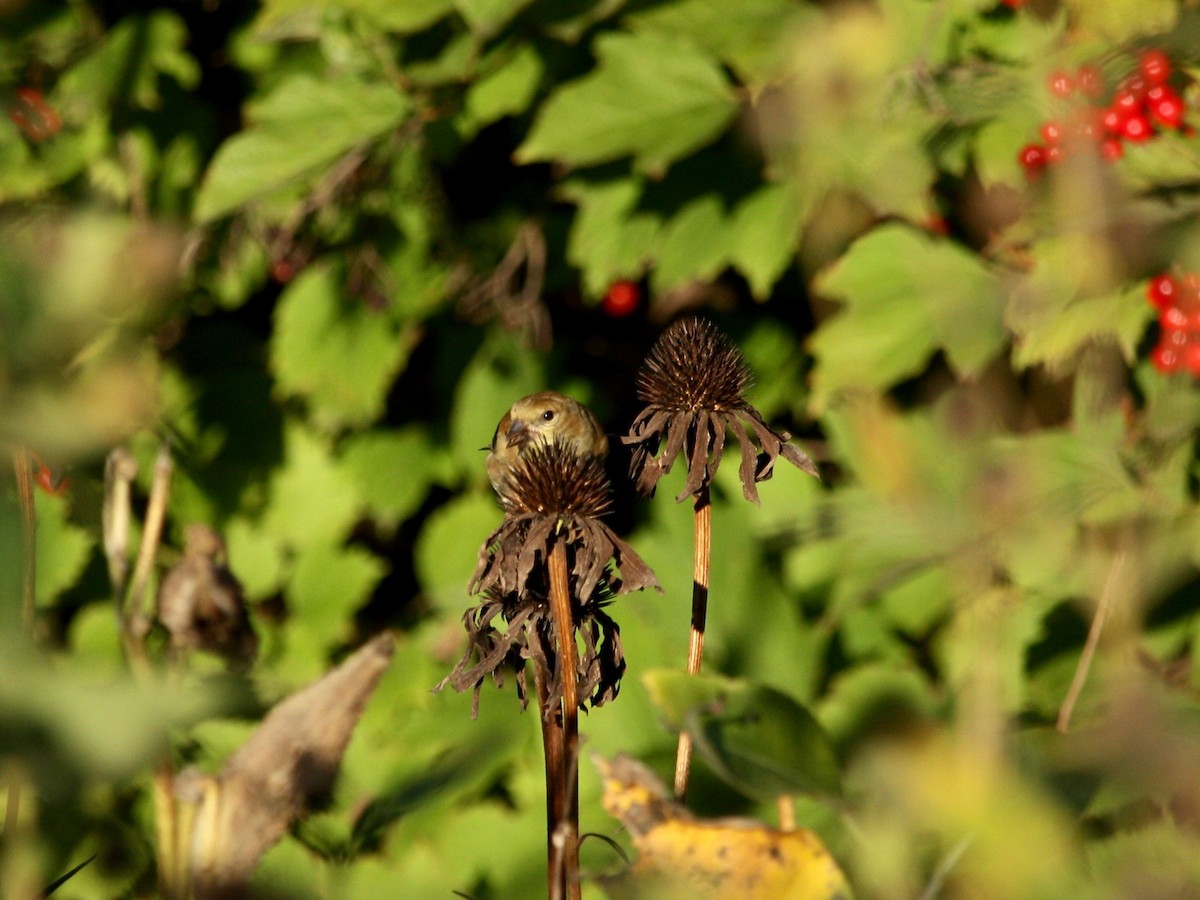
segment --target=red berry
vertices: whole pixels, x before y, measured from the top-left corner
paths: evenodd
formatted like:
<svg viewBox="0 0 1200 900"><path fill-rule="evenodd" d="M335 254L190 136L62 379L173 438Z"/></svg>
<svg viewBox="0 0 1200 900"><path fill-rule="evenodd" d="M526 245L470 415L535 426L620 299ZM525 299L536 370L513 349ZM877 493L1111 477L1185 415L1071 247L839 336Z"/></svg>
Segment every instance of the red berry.
<svg viewBox="0 0 1200 900"><path fill-rule="evenodd" d="M1104 75L1098 66L1089 64L1081 67L1078 71L1076 81L1079 89L1084 95L1094 98L1103 93L1105 85Z"/></svg>
<svg viewBox="0 0 1200 900"><path fill-rule="evenodd" d="M621 280L613 283L609 288L602 301L602 308L607 315L614 318L621 318L629 315L636 310L640 302L640 287L635 281Z"/></svg>
<svg viewBox="0 0 1200 900"><path fill-rule="evenodd" d="M1116 111L1120 116L1125 117L1139 113L1142 105L1143 94L1126 89L1118 90L1114 97L1110 108Z"/></svg>
<svg viewBox="0 0 1200 900"><path fill-rule="evenodd" d="M1017 9L1025 4L1026 0L1001 0L1002 4L1013 9Z"/></svg>
<svg viewBox="0 0 1200 900"><path fill-rule="evenodd" d="M1169 59L1164 52L1158 49L1151 49L1142 53L1139 62L1140 71L1148 83L1155 85L1163 84L1169 77L1171 73L1171 65Z"/></svg>
<svg viewBox="0 0 1200 900"><path fill-rule="evenodd" d="M944 217L936 213L930 213L922 223L922 227L929 233L944 236L948 235L950 231L949 223Z"/></svg>
<svg viewBox="0 0 1200 900"><path fill-rule="evenodd" d="M1187 330L1183 329L1171 329L1161 332L1160 343L1175 349L1180 350L1190 342L1191 333Z"/></svg>
<svg viewBox="0 0 1200 900"><path fill-rule="evenodd" d="M1124 117L1119 110L1111 107L1102 111L1100 119L1102 127L1108 132L1112 134L1119 134Z"/></svg>
<svg viewBox="0 0 1200 900"><path fill-rule="evenodd" d="M277 283L282 284L286 284L292 280L295 276L295 267L287 258L281 258L272 262L270 269L271 278Z"/></svg>
<svg viewBox="0 0 1200 900"><path fill-rule="evenodd" d="M1114 138L1108 138L1101 143L1101 152L1104 159L1110 162L1115 162L1122 158L1124 151L1123 143L1119 140Z"/></svg>
<svg viewBox="0 0 1200 900"><path fill-rule="evenodd" d="M1121 133L1126 139L1135 142L1147 141L1152 135L1152 129L1149 119L1140 112L1126 117L1122 124Z"/></svg>
<svg viewBox="0 0 1200 900"><path fill-rule="evenodd" d="M1041 126L1040 133L1047 145L1053 145L1059 144L1064 136L1064 130L1061 124L1055 121L1048 121Z"/></svg>
<svg viewBox="0 0 1200 900"><path fill-rule="evenodd" d="M1164 127L1172 129L1178 128L1182 124L1184 108L1181 99L1177 96L1171 94L1164 97L1151 105L1150 110L1152 117Z"/></svg>
<svg viewBox="0 0 1200 900"><path fill-rule="evenodd" d="M1177 350L1160 342L1152 351L1150 357L1151 363L1160 373L1169 374L1177 371L1180 365L1180 355Z"/></svg>
<svg viewBox="0 0 1200 900"><path fill-rule="evenodd" d="M1047 165L1060 163L1065 156L1066 150L1062 145L1055 144L1047 147L1045 153L1046 161Z"/></svg>
<svg viewBox="0 0 1200 900"><path fill-rule="evenodd" d="M1189 318L1187 314L1177 306L1170 306L1160 310L1159 321L1160 325L1164 332L1176 330L1186 330Z"/></svg>
<svg viewBox="0 0 1200 900"><path fill-rule="evenodd" d="M1019 152L1019 161L1027 176L1032 179L1038 176L1047 163L1047 157L1046 148L1037 144L1029 144Z"/></svg>
<svg viewBox="0 0 1200 900"><path fill-rule="evenodd" d="M1182 349L1181 354L1181 366L1194 376L1200 376L1200 343L1191 343Z"/></svg>
<svg viewBox="0 0 1200 900"><path fill-rule="evenodd" d="M1048 80L1048 86L1051 92L1056 95L1062 97L1068 97L1075 91L1075 82L1070 73L1060 70L1052 73Z"/></svg>
<svg viewBox="0 0 1200 900"><path fill-rule="evenodd" d="M1168 309L1177 303L1180 291L1178 282L1171 276L1167 274L1162 274L1150 280L1147 286L1147 296L1149 301L1153 306L1161 311Z"/></svg>

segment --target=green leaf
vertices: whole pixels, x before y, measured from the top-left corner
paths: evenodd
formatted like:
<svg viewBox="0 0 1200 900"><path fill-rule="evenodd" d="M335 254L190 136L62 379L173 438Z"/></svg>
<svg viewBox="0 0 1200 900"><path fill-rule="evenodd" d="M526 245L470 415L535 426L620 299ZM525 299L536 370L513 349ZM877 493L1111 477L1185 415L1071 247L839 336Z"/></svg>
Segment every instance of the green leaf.
<svg viewBox="0 0 1200 900"><path fill-rule="evenodd" d="M386 570L385 562L362 548L318 544L306 548L297 559L286 589L289 607L309 632L325 635L330 643L336 641L341 631L349 627L352 614L368 596Z"/></svg>
<svg viewBox="0 0 1200 900"><path fill-rule="evenodd" d="M725 266L729 255L729 233L721 200L714 194L705 194L684 206L663 228L657 262L650 277L655 292L661 292L692 280L710 280Z"/></svg>
<svg viewBox="0 0 1200 900"><path fill-rule="evenodd" d="M611 283L620 278L637 278L651 258L662 227L662 217L657 213L636 209L642 190L642 182L636 178L620 178L596 182L578 179L565 183L563 193L579 205L579 209L572 223L567 249L567 260L582 270L585 289L593 296L602 295Z"/></svg>
<svg viewBox="0 0 1200 900"><path fill-rule="evenodd" d="M769 801L781 795L813 793L832 794L840 793L840 773L833 747L824 731L807 709L779 690L748 682L711 675L693 676L667 669L647 672L642 678L653 700L673 728L687 730L693 737L696 749L723 779L749 796Z"/></svg>
<svg viewBox="0 0 1200 900"><path fill-rule="evenodd" d="M879 227L858 241L816 281L819 292L845 299L846 310L820 327L812 339L811 349L820 362L814 376L814 398L821 405L841 389L859 387L882 389L920 372L936 349L943 348L952 367L965 378L979 373L1004 345L1006 335L1002 320L998 277L974 255L951 241L934 238L898 223Z"/></svg>
<svg viewBox="0 0 1200 900"><path fill-rule="evenodd" d="M688 43L659 36L613 33L597 39L598 65L593 72L560 88L541 109L529 136L516 153L520 163L551 160L577 165L590 165L632 156L641 171L660 172L673 161L709 143L727 126L738 106L722 73L712 58Z"/></svg>
<svg viewBox="0 0 1200 900"><path fill-rule="evenodd" d="M363 506L381 523L393 527L414 512L425 497L437 469L429 439L424 430L417 427L410 427L398 430L375 431L354 435L347 439L342 455L344 468L355 485Z"/></svg>
<svg viewBox="0 0 1200 900"><path fill-rule="evenodd" d="M194 87L200 79L200 71L195 59L184 50L188 37L187 26L177 14L161 10L146 16L131 16L117 23L97 47L64 75L57 89L66 102L62 112L68 117L99 114L100 110L124 102L144 109L158 109L162 104L159 76L169 75L184 88Z"/></svg>
<svg viewBox="0 0 1200 900"><path fill-rule="evenodd" d="M401 4L388 0L282 0L264 0L252 27L257 38L270 40L297 36L295 24L299 22L306 24L303 33L319 34L321 18L333 9L342 9L363 15L385 30L402 34L420 31L452 12L454 8L453 0L405 0Z"/></svg>
<svg viewBox="0 0 1200 900"><path fill-rule="evenodd" d="M1066 0L1066 5L1070 11L1073 28L1118 45L1139 36L1161 34L1172 30L1179 14L1179 4L1173 0Z"/></svg>
<svg viewBox="0 0 1200 900"><path fill-rule="evenodd" d="M499 67L477 79L467 92L464 111L468 121L476 128L484 126L505 116L524 112L530 105L543 74L544 66L541 57L531 44L521 44Z"/></svg>
<svg viewBox="0 0 1200 900"><path fill-rule="evenodd" d="M184 689L161 681L142 684L108 673L99 678L70 659L57 659L52 667L45 662L6 649L0 656L0 664L7 676L0 680L0 705L4 710L7 755L24 760L31 770L48 769L40 774L52 784L63 785L81 773L97 778L117 780L130 777L161 757L171 731L217 712L221 705L215 695L192 688Z"/></svg>
<svg viewBox="0 0 1200 900"><path fill-rule="evenodd" d="M320 80L303 74L285 79L270 95L247 110L250 127L229 139L219 149L199 189L193 218L204 223L234 211L237 207L267 195L330 163L350 150L397 127L411 111L411 102L387 83L369 84L347 77Z"/></svg>
<svg viewBox="0 0 1200 900"><path fill-rule="evenodd" d="M443 613L457 615L470 604L468 583L474 570L481 545L503 518L497 500L488 492L462 495L431 514L417 541L415 560L416 571L424 593L434 607Z"/></svg>
<svg viewBox="0 0 1200 900"><path fill-rule="evenodd" d="M1013 362L1016 367L1025 368L1038 364L1045 364L1053 368L1072 360L1079 349L1099 339L1109 339L1119 347L1126 360L1132 362L1135 358L1137 345L1155 315L1153 309L1146 304L1141 286L1137 285L1098 297L1077 300L1032 327L1020 327Z"/></svg>
<svg viewBox="0 0 1200 900"><path fill-rule="evenodd" d="M48 496L36 490L36 542L35 595L39 606L49 606L61 593L75 584L88 560L95 542L84 529L70 523L67 518L68 505L64 498Z"/></svg>
<svg viewBox="0 0 1200 900"><path fill-rule="evenodd" d="M786 185L768 184L744 199L730 217L731 262L745 275L756 299L766 299L776 281L794 258L805 211L800 199L794 191Z"/></svg>
<svg viewBox="0 0 1200 900"><path fill-rule="evenodd" d="M676 0L631 12L623 21L632 31L658 33L669 39L687 39L729 65L753 87L770 79L784 64L788 58L790 42L780 37L815 17L815 11L785 0L741 0L736 15L731 15L728 3L723 0Z"/></svg>
<svg viewBox="0 0 1200 900"><path fill-rule="evenodd" d="M284 464L274 473L269 486L270 501L264 516L263 526L296 548L315 543L330 543L344 539L357 514L358 502L353 485L345 471L335 463L325 442L295 422L289 422L285 428L284 443Z"/></svg>
<svg viewBox="0 0 1200 900"><path fill-rule="evenodd" d="M224 531L230 567L242 583L248 598L259 599L271 596L282 586L283 574L283 547L280 538L258 523L239 516L230 520Z"/></svg>
<svg viewBox="0 0 1200 900"><path fill-rule="evenodd" d="M533 0L454 0L454 5L474 32L485 34L492 34L517 14L521 9L530 4Z"/></svg>
<svg viewBox="0 0 1200 900"><path fill-rule="evenodd" d="M1005 315L1016 337L1014 364L1021 368L1041 363L1055 369L1070 365L1083 345L1104 339L1117 344L1128 361L1134 358L1137 343L1155 314L1145 301L1141 284L1119 287L1108 242L1093 235L1074 233L1039 241L1032 250L1032 269L1015 287Z"/></svg>
<svg viewBox="0 0 1200 900"><path fill-rule="evenodd" d="M275 327L270 340L270 363L279 389L287 395L304 397L310 402L314 418L326 428L369 423L382 412L388 389L404 361L405 351L394 322L384 313L359 300L343 300L336 270L326 266L309 267L284 292L275 311Z"/></svg>

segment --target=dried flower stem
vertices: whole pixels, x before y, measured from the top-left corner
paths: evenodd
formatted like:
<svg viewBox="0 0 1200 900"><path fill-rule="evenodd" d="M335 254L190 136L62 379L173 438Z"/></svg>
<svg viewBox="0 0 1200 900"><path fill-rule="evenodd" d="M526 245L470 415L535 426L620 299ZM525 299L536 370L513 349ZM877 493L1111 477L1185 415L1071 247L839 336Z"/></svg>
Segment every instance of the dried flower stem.
<svg viewBox="0 0 1200 900"><path fill-rule="evenodd" d="M711 549L711 496L707 483L696 496L694 507L694 562L692 607L687 665L688 673L695 676L701 670L706 622L710 575ZM678 741L674 788L676 800L681 803L685 800L690 773L691 751L691 735L681 730Z"/></svg>
<svg viewBox="0 0 1200 900"><path fill-rule="evenodd" d="M36 516L31 467L31 455L26 445L18 445L13 452L13 464L22 523L22 597L21 618L23 630L28 634L32 629L35 605L36 565Z"/></svg>
<svg viewBox="0 0 1200 900"><path fill-rule="evenodd" d="M22 528L22 588L21 623L23 634L31 637L36 601L35 593L36 581L36 514L31 469L31 455L26 445L18 445L13 451L13 464ZM6 802L4 836L6 840L15 841L19 825L22 779L15 774L8 786Z"/></svg>
<svg viewBox="0 0 1200 900"><path fill-rule="evenodd" d="M1099 641L1102 630L1111 608L1119 574L1124 565L1125 553L1121 552L1114 558L1097 603L1097 607L1083 649L1067 694L1060 709L1056 727L1060 733L1065 734L1069 731L1071 718L1076 704L1085 684Z"/></svg>
<svg viewBox="0 0 1200 900"><path fill-rule="evenodd" d="M553 675L536 657L533 661L535 685L541 722L545 762L546 800L546 827L548 882L548 897L552 900L560 900L564 892L560 874L566 870L555 841L556 828L562 817L564 795L562 778L563 766L563 733L561 717L546 714L549 703L549 683Z"/></svg>
<svg viewBox="0 0 1200 900"><path fill-rule="evenodd" d="M168 445L163 444L156 458L149 500L144 523L142 538L129 589L122 612L122 637L128 659L137 674L148 666L143 640L149 623L144 610L144 598L161 538L173 469L173 463Z"/></svg>
<svg viewBox="0 0 1200 900"><path fill-rule="evenodd" d="M549 754L547 776L556 779L562 801L558 820L551 831L551 856L562 860L557 879L552 876L551 897L555 897L555 886L560 891L565 887L565 896L573 900L579 900L580 892L578 845L578 781L574 769L578 764L578 667L565 542L560 539L555 541L548 558L548 566L550 605L558 638L562 693L562 757L556 774L549 773ZM548 782L547 791L549 796L551 787Z"/></svg>

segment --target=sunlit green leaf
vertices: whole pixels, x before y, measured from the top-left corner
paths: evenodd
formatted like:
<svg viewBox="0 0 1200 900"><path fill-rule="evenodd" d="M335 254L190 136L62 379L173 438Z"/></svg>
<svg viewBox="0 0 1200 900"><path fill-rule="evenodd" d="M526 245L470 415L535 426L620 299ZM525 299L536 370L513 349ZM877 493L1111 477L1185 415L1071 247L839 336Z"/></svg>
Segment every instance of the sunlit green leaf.
<svg viewBox="0 0 1200 900"><path fill-rule="evenodd" d="M85 530L67 521L68 503L61 497L50 497L36 490L36 581L35 594L39 605L49 605L64 591L77 581L94 546L94 541Z"/></svg>
<svg viewBox="0 0 1200 900"><path fill-rule="evenodd" d="M651 35L603 35L597 42L598 66L594 72L559 89L542 108L527 141L518 149L518 158L524 162L555 160L577 165L597 164L632 155L640 169L657 172L674 160L708 143L727 125L737 107L727 83L715 61L688 43Z"/></svg>
<svg viewBox="0 0 1200 900"><path fill-rule="evenodd" d="M366 432L352 437L344 447L342 457L347 473L354 482L365 507L384 523L394 525L412 513L424 498L435 471L434 449L423 431L414 428L400 430Z"/></svg>
<svg viewBox="0 0 1200 900"><path fill-rule="evenodd" d="M317 267L308 269L287 288L278 305L270 349L272 367L279 388L287 394L303 396L312 404L314 418L329 427L370 422L382 411L387 390L404 360L404 347L395 324L384 311L372 308L360 298L344 298L343 284L333 268Z"/></svg>
<svg viewBox="0 0 1200 900"><path fill-rule="evenodd" d="M813 337L811 348L819 361L815 382L815 395L820 403L844 388L859 387L883 388L921 371L935 350L943 348L952 367L966 377L980 372L1002 347L1006 335L1002 324L998 277L975 256L953 242L938 240L901 225L884 225L856 242L844 257L822 275L817 284L820 291L845 300L846 310L823 325Z"/></svg>
<svg viewBox="0 0 1200 900"><path fill-rule="evenodd" d="M711 675L695 676L660 669L642 676L656 703L672 727L687 730L696 742L696 749L721 776L743 792L762 799L772 799L782 794L816 793L837 793L840 789L839 767L830 742L818 723L805 708L779 690Z"/></svg>
<svg viewBox="0 0 1200 900"><path fill-rule="evenodd" d="M203 178L193 215L200 223L218 218L336 160L339 156L399 125L411 110L410 100L385 83L371 84L347 78L321 80L304 75L285 79L273 92L246 111L252 125L223 144Z"/></svg>

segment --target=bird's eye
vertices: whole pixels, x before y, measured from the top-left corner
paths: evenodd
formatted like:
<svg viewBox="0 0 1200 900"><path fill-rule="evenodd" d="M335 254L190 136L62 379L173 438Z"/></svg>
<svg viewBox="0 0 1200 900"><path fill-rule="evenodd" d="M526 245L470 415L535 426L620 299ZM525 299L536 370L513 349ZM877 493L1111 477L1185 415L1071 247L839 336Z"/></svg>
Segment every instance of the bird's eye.
<svg viewBox="0 0 1200 900"><path fill-rule="evenodd" d="M552 420L555 414L553 410L545 410L542 415L542 419L547 422Z"/></svg>

